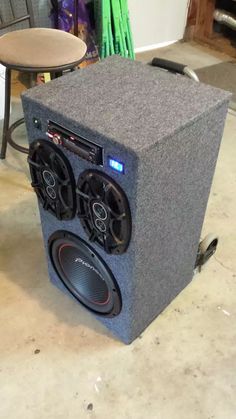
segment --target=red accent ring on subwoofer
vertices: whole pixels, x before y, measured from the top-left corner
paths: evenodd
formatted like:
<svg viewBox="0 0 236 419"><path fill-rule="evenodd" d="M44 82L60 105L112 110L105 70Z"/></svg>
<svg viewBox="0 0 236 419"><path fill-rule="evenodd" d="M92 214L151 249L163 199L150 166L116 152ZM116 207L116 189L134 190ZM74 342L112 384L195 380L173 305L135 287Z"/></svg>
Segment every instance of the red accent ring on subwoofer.
<svg viewBox="0 0 236 419"><path fill-rule="evenodd" d="M100 315L110 317L118 315L121 309L121 296L119 288L111 271L102 259L86 242L70 232L64 231L57 231L50 237L48 242L50 259L59 278L69 292L73 296L88 309Z"/></svg>

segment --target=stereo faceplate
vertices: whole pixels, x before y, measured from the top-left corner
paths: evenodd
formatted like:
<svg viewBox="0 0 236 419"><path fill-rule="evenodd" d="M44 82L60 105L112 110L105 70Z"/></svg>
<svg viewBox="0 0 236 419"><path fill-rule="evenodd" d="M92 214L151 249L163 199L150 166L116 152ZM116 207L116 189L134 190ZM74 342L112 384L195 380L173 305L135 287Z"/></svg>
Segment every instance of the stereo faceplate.
<svg viewBox="0 0 236 419"><path fill-rule="evenodd" d="M48 122L47 136L54 144L63 146L70 151L76 154L80 157L96 165L103 166L103 149L98 145L91 142L85 138L76 134L61 126L51 121Z"/></svg>

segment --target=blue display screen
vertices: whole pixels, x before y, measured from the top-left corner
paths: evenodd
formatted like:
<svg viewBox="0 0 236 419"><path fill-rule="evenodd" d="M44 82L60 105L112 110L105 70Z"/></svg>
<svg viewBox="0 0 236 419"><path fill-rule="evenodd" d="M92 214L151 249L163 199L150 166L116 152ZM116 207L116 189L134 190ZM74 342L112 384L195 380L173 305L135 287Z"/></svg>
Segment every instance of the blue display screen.
<svg viewBox="0 0 236 419"><path fill-rule="evenodd" d="M114 170L120 173L124 173L124 164L116 160L109 157L108 160L109 166Z"/></svg>

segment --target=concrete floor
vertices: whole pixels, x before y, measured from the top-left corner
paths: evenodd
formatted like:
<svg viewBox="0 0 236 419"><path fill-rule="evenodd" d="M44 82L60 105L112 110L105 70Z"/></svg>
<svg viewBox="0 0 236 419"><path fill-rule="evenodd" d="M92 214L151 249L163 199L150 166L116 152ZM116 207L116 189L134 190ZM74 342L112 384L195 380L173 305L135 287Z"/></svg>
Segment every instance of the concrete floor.
<svg viewBox="0 0 236 419"><path fill-rule="evenodd" d="M86 311L50 284L48 279L36 199L29 185L29 176L25 156L9 148L6 161L0 161L0 368L0 419L87 419L236 419L236 413L236 260L235 256L236 238L236 150L235 146L236 114L228 113L224 135L203 229L203 235L208 232L218 232L220 239L218 251L206 267L192 282L131 346L126 346L117 341ZM195 55L202 55L195 46Z"/></svg>
<svg viewBox="0 0 236 419"><path fill-rule="evenodd" d="M159 49L136 54L136 59L143 61L149 62L155 56L169 60L172 60L180 63L185 64L194 69L198 69L203 67L208 66L214 65L226 61L233 61L232 57L231 57L226 54L210 49L206 46L200 45L193 41L187 43L181 41Z"/></svg>

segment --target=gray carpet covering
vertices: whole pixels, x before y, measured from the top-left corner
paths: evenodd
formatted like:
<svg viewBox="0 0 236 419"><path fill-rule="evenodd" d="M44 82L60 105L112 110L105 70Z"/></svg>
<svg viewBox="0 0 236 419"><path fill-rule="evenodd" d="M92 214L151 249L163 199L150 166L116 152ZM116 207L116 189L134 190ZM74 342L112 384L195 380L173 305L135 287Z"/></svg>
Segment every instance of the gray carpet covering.
<svg viewBox="0 0 236 419"><path fill-rule="evenodd" d="M195 70L201 82L217 87L227 90L233 93L233 98L232 96L230 107L236 110L236 62L225 62L202 68Z"/></svg>
<svg viewBox="0 0 236 419"><path fill-rule="evenodd" d="M228 94L210 86L194 82L186 77L176 76L146 65L116 56L112 56L96 64L56 79L49 83L28 90L22 95L27 128L30 142L46 136L47 121L51 120L103 147L105 164L101 170L116 180L125 192L129 201L132 217L132 224L135 230L126 254L109 256L103 249L96 249L113 273L120 287L123 307L118 317L109 318L99 317L102 322L126 343L130 343L192 279L199 238L228 105ZM56 230L64 229L87 240L84 230L77 217L71 220L61 221L40 206L43 232L45 243ZM71 164L76 181L84 170L92 169L91 164L65 148L61 149ZM108 156L113 156L125 164L125 175L113 172L108 163ZM65 292L66 288L58 277L50 258L48 257L49 276L52 282ZM41 133L32 121L34 116L41 119Z"/></svg>

